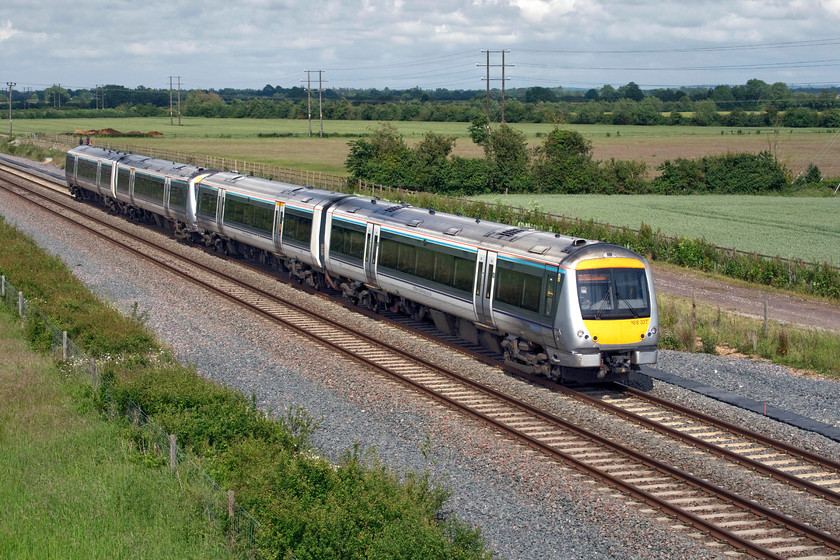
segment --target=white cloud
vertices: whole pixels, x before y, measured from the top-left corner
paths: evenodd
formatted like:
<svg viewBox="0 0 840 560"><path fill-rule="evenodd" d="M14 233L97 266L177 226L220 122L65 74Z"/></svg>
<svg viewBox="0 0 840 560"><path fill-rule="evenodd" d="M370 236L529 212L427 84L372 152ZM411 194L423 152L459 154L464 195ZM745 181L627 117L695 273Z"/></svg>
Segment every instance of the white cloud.
<svg viewBox="0 0 840 560"><path fill-rule="evenodd" d="M11 21L7 20L0 28L0 42L4 41L10 38L19 33L18 31L13 28Z"/></svg>

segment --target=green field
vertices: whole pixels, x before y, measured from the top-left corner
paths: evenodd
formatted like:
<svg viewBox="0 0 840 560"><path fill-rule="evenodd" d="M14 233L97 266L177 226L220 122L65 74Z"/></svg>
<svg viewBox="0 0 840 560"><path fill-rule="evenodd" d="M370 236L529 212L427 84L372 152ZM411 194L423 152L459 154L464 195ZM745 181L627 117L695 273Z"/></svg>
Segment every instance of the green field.
<svg viewBox="0 0 840 560"><path fill-rule="evenodd" d="M564 195L520 196L510 195L505 197L487 196L478 198L488 202L538 209L555 214L637 229L644 223L666 235L700 238L719 246L770 255L801 259L810 262L826 262L840 266L840 196L827 198L800 198L722 195L676 196L643 195L631 196L581 195Z"/></svg>

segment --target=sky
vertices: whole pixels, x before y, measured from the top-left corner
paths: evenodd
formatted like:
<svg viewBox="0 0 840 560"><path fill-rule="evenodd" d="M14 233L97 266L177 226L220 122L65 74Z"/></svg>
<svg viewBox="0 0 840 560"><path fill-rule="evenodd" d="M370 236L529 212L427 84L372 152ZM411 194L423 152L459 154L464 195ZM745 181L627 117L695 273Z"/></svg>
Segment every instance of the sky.
<svg viewBox="0 0 840 560"><path fill-rule="evenodd" d="M184 89L262 88L266 85L289 87L321 84L325 88L456 89L515 88L538 86L588 89L634 82L644 89L744 84L751 79L814 87L840 86L840 0L444 0L193 0L83 0L63 1L3 0L0 10L0 89L12 82L16 91L39 90L58 84L67 89L85 89L103 85L168 89L171 83Z"/></svg>

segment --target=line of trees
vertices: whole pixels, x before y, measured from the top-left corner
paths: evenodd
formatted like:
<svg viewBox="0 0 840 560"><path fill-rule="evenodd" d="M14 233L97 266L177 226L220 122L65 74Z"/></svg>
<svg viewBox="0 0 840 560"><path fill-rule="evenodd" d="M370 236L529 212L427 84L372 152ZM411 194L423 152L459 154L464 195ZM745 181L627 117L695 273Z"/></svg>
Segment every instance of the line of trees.
<svg viewBox="0 0 840 560"><path fill-rule="evenodd" d="M840 100L836 89L792 90L783 83L770 84L754 79L741 86L719 85L715 87L643 90L633 82L617 88L608 85L587 91L537 87L509 90L506 94L504 112L506 122L559 122L579 124L737 126L840 127ZM334 120L469 122L477 112L485 110L485 92L474 90L386 90L359 90L327 89L324 93L323 113L325 118ZM141 87L133 89L110 85L94 90L67 90L57 86L30 93L12 92L16 118L123 116L168 116L171 91ZM181 115L221 118L306 118L308 114L307 90L302 87L284 88L267 85L261 90L192 90L181 92ZM496 120L502 111L497 91L491 102L491 114Z"/></svg>
<svg viewBox="0 0 840 560"><path fill-rule="evenodd" d="M370 136L349 142L350 151L345 164L352 179L447 195L471 195L492 193L633 194L683 194L702 193L757 194L779 192L791 187L790 173L770 152L729 154L692 160L681 158L665 162L658 168L659 174L652 180L648 178L648 167L644 162L619 160L599 161L593 159L592 144L578 132L555 127L541 145L529 150L525 135L505 124L491 127L482 114L471 121L470 132L473 141L484 148L485 158L465 158L451 155L457 138L430 132L414 147L409 147L393 124L383 122ZM820 170L812 165L795 186L821 183Z"/></svg>

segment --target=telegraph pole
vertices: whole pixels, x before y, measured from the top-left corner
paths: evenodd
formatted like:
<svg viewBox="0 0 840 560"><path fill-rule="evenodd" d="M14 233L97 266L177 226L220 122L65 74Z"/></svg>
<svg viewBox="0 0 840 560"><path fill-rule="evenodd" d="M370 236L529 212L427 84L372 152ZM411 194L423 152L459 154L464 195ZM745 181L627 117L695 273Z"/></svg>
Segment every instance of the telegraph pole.
<svg viewBox="0 0 840 560"><path fill-rule="evenodd" d="M169 99L170 126L171 125L172 127L173 123L173 101L172 76L170 76Z"/></svg>
<svg viewBox="0 0 840 560"><path fill-rule="evenodd" d="M323 71L319 70L319 116L320 130L319 137L323 137L323 122L322 99L322 72Z"/></svg>
<svg viewBox="0 0 840 560"><path fill-rule="evenodd" d="M307 86L308 108L308 136L310 137L312 136L311 123L311 78L310 71L307 70Z"/></svg>
<svg viewBox="0 0 840 560"><path fill-rule="evenodd" d="M508 78L505 77L505 70L506 66L505 61L505 53L510 52L507 50L498 50L494 51L490 50L482 51L486 53L486 74L485 79L487 83L486 88L486 111L488 123L490 122L490 70L491 66L496 67L501 67L501 90L502 94L501 101L501 122L505 123L505 83ZM501 53L501 64L490 65L490 57L491 53L497 54Z"/></svg>
<svg viewBox="0 0 840 560"><path fill-rule="evenodd" d="M180 105L181 101L181 78L182 77L178 76L178 85L177 104L178 122L178 126L182 126L181 117L181 109Z"/></svg>
<svg viewBox="0 0 840 560"><path fill-rule="evenodd" d="M12 82L7 82L9 89L9 137L11 138L13 134L12 127L12 88L17 84Z"/></svg>
<svg viewBox="0 0 840 560"><path fill-rule="evenodd" d="M308 133L310 138L312 136L311 115L312 111L311 106L311 72L317 72L319 76L319 112L320 132L320 136L323 137L323 122L322 99L322 85L323 81L322 78L323 70L319 70L315 71L305 70L307 77L308 114Z"/></svg>

